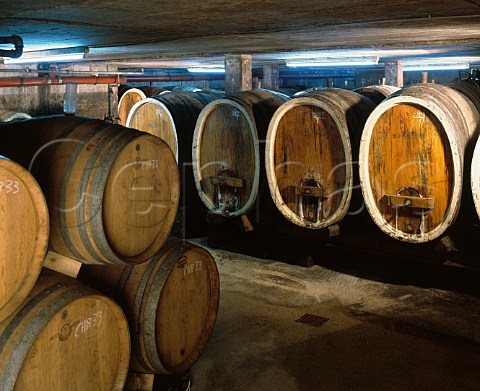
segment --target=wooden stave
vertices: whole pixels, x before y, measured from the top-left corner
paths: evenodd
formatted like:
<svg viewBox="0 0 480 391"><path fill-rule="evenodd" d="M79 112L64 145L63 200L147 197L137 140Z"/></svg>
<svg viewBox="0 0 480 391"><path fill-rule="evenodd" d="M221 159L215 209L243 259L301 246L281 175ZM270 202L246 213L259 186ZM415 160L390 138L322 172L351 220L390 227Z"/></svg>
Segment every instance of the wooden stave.
<svg viewBox="0 0 480 391"><path fill-rule="evenodd" d="M385 85L369 85L371 86L366 86L355 89L353 91L362 95L374 101L376 105L380 104L383 100L392 94L400 90L400 88L395 86Z"/></svg>
<svg viewBox="0 0 480 391"><path fill-rule="evenodd" d="M14 289L3 298L0 309L0 322L4 320L13 313L27 296L34 286L39 275L48 249L48 242L50 226L49 221L47 204L43 193L39 185L33 176L20 165L14 162L0 156L0 169L8 171L14 175L23 186L28 193L31 201L31 206L35 213L34 247L29 257L26 272ZM3 265L11 264L12 258L9 257L2 260ZM3 281L2 286L8 286L7 281ZM2 214L2 221L6 221L6 216ZM16 264L15 270L19 270L19 265ZM26 248L26 243L21 243L24 248ZM4 257L6 252L2 251L2 257ZM2 238L2 243L6 242L5 238Z"/></svg>
<svg viewBox="0 0 480 391"><path fill-rule="evenodd" d="M368 212L375 223L383 232L395 239L411 243L425 243L435 240L445 233L454 223L460 211L460 202L462 197L463 179L464 155L470 139L475 135L477 119L480 115L473 102L464 95L457 89L436 84L427 83L414 85L400 90L389 97L371 114L365 126L360 144L360 181L362 192ZM391 108L401 103L417 105L426 109L434 115L440 122L448 139L452 155L454 177L453 182L453 191L447 212L441 224L428 233L422 235L405 233L396 230L387 223L377 210L370 186L368 170L368 154L371 134L376 122L382 113Z"/></svg>
<svg viewBox="0 0 480 391"><path fill-rule="evenodd" d="M201 112L197 121L193 138L192 155L193 175L198 194L210 213L220 215L228 218L241 216L251 212L255 204L260 208L260 203L264 205L269 203L267 194L268 192L268 186L264 170L265 154L264 144L259 142L266 139L269 123L277 108L281 106L285 101L289 99L286 95L263 89L255 89L257 90L243 91L233 96L227 96L222 99L218 99L208 104ZM217 210L210 197L206 195L201 183L203 179L200 168L200 163L199 148L202 136L203 128L208 115L220 105L229 105L237 109L243 115L250 127L254 148L254 163L256 170L252 183L252 189L247 200L242 208L227 214Z"/></svg>
<svg viewBox="0 0 480 391"><path fill-rule="evenodd" d="M219 275L214 259L208 251L192 243L171 238L156 256L149 262L138 265L119 266L115 265L108 265L100 266L92 265L84 266L81 270L78 278L93 287L116 299L126 314L130 326L132 341L132 355L130 365L131 370L140 373L173 374L185 374L201 356L212 333L216 318L219 302ZM206 321L194 348L190 350L183 362L169 367L161 356L159 342L155 339L158 335L158 315L160 299L166 280L177 264L188 251L198 252L204 260L207 259L211 294L208 312L205 317Z"/></svg>
<svg viewBox="0 0 480 391"><path fill-rule="evenodd" d="M164 142L146 134L102 121L82 117L68 116L54 116L33 120L35 125L28 128L26 123L20 124L7 124L4 129L10 128L10 132L0 132L1 148L18 156L21 164L30 169L41 185L48 201L50 195L47 187L48 171L44 169L43 165L55 167L51 165L57 155L62 148L56 140L70 139L75 131L80 134L79 128L84 128L84 132L93 136L97 131L117 129L116 133L131 134L130 138L134 137L153 140L166 153L161 153L169 163L169 170L173 190L172 195L175 211L178 206L179 194L176 186L179 186L178 171L173 159L169 157L171 153ZM138 263L148 260L158 250L168 237L175 215L172 211L169 215L169 219L165 224L165 228L159 237L158 247L136 257L125 259L114 257L107 259L84 258L63 249L59 249L57 240L54 250L64 255L88 262ZM33 140L24 150L18 147L18 137ZM36 153L47 145L51 145L53 139L53 147L46 150L44 154ZM55 231L51 229L51 245L53 237L58 236ZM88 135L84 136L84 144L88 139ZM52 226L56 226L54 220ZM60 233L60 240L63 240Z"/></svg>
<svg viewBox="0 0 480 391"><path fill-rule="evenodd" d="M128 365L130 353L130 344L128 324L124 314L120 307L114 301L107 297L71 278L44 268L36 284L22 305L5 321L0 324L0 380L4 391L13 390L21 376L29 376L24 369L28 353L40 336L43 330L55 316L62 313L62 319L67 319L69 306L85 300L103 303L110 313L111 318L115 321L119 349L112 383L104 385L106 390L122 391L128 372ZM51 379L51 386L55 386L54 380L60 377L76 378L71 374L59 376L56 370ZM62 345L70 337L73 330L72 325ZM45 363L58 362L59 357L55 356ZM100 365L112 364L110 362L101 362ZM42 370L39 375L44 376L46 370ZM17 344L15 337L18 337L21 343ZM48 350L42 352L48 355ZM100 341L112 340L108 338ZM63 332L63 327L58 336ZM68 350L69 354L72 347Z"/></svg>
<svg viewBox="0 0 480 391"><path fill-rule="evenodd" d="M353 170L353 164L346 164L347 189L337 210L330 218L313 223L300 218L283 203L283 198L280 193L275 173L274 145L278 125L283 115L294 106L311 105L321 108L331 115L337 124L337 128L341 129L340 133L347 162L354 162L358 160L359 143L363 127L369 115L375 106L374 102L358 93L338 88L325 88L312 90L300 95L285 103L276 111L269 125L266 141L265 160L266 173L271 196L277 208L285 218L294 224L303 228L316 229L322 229L339 222L347 215L352 197L353 186L358 182L357 170Z"/></svg>
<svg viewBox="0 0 480 391"><path fill-rule="evenodd" d="M190 160L191 140L191 135L193 132L197 118L203 108L215 98L201 92L178 91L146 98L134 105L131 109L126 122L128 127L134 127L135 120L143 106L147 104L157 105L163 112L165 112L170 120L174 133L172 137L175 141L175 145L171 146L179 165ZM159 136L145 128L141 129L137 127L138 130L150 133L154 135Z"/></svg>

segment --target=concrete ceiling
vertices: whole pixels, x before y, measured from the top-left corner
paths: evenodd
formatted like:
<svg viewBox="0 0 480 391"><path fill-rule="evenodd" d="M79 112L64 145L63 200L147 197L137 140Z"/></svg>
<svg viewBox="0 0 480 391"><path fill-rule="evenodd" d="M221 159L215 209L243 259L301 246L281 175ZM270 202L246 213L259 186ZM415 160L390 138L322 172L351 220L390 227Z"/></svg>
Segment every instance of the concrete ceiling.
<svg viewBox="0 0 480 391"><path fill-rule="evenodd" d="M88 46L90 50L86 59L94 61L114 61L120 64L156 67L168 67L189 64L221 62L224 54L249 53L254 55L254 61L261 62L284 61L288 58L307 54L312 56L328 50L331 54L352 49L377 53L383 58L404 58L412 56L475 55L480 57L480 0L462 0L413 1L329 0L210 0L195 2L188 0L146 0L124 1L80 0L60 1L56 0L1 2L0 36L19 35L24 39L25 51L59 47Z"/></svg>

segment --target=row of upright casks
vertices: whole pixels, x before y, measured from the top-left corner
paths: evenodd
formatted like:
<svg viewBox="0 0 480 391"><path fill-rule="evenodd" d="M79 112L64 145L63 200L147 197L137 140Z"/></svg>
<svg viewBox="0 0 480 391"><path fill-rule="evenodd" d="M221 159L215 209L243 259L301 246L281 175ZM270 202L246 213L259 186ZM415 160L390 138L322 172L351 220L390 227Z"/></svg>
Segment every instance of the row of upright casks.
<svg viewBox="0 0 480 391"><path fill-rule="evenodd" d="M128 125L164 137L177 155L177 162L183 164L183 172L188 175L192 164L194 184L203 203L211 213L233 218L255 212L256 218L267 215L269 201L265 199L268 192L277 208L288 220L301 227L314 229L325 228L342 220L348 214L355 214L365 204L373 220L387 235L409 242L426 242L438 238L452 225L459 213L462 193L473 193L474 199L478 199L478 152L472 153L477 136L479 97L479 87L474 84L461 82L446 86L424 84L401 89L389 86L372 86L360 88L354 92L337 89L324 89L302 92L291 99L283 94L265 90L244 91L236 95L195 104L184 102L175 94L164 94L141 100L129 114ZM472 189L465 187L464 166L471 175ZM183 155L179 157L178 137L184 138ZM191 201L196 198L190 189L184 198ZM191 178L185 176L182 183L191 187ZM191 163L188 156L190 147L193 153ZM361 188L363 197L353 190Z"/></svg>
<svg viewBox="0 0 480 391"><path fill-rule="evenodd" d="M416 243L431 241L441 236L455 222L460 210L462 193L471 193L470 178L464 179L464 171L471 172L474 198L478 198L475 184L478 180L478 150L472 155L472 147L476 142L479 123L479 89L475 84L456 83L448 86L430 84L413 86L394 92L383 86L378 93L386 95L375 103L368 95L372 89L355 92L337 89L317 90L291 99L279 98L278 94L259 90L240 93L236 96L214 101L202 110L196 125L192 148L193 167L196 185L201 198L212 213L228 217L244 215L259 205L256 199L262 192L262 178L267 180L272 199L280 212L290 221L302 227L315 229L324 228L341 221L347 213L355 214L363 201L374 221L385 233L399 240ZM363 195L360 202L352 191L360 187Z"/></svg>
<svg viewBox="0 0 480 391"><path fill-rule="evenodd" d="M6 156L0 158L0 230L2 234L0 264L2 289L0 293L0 367L2 390L77 389L121 390L129 370L146 373L185 373L200 356L208 341L215 322L219 299L218 273L213 257L204 248L169 238L178 206L180 190L179 177L175 156L168 145L158 137L104 121L72 116L53 116L0 125L0 153ZM83 262L78 281L42 268L48 249Z"/></svg>

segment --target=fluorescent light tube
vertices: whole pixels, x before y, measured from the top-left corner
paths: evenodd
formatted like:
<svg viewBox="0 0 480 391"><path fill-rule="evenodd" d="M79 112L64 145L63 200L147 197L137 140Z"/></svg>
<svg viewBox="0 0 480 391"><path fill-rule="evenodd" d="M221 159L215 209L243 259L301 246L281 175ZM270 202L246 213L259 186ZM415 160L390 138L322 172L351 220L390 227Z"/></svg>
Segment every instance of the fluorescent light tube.
<svg viewBox="0 0 480 391"><path fill-rule="evenodd" d="M435 64L431 64L425 63L423 64L420 63L416 64L408 64L403 66L403 71L418 71L441 70L456 70L469 69L469 63L463 63Z"/></svg>
<svg viewBox="0 0 480 391"><path fill-rule="evenodd" d="M189 67L191 68L187 68L188 72L193 73L225 73L225 69L223 68L217 68L211 67L213 68L207 67Z"/></svg>
<svg viewBox="0 0 480 391"><path fill-rule="evenodd" d="M38 57L34 56L30 57L23 57L12 59L14 58L4 58L4 64L19 64L36 63L51 62L49 63L56 62L66 62L82 60L84 57L84 53L73 53L71 54L63 54L47 56L42 56Z"/></svg>
<svg viewBox="0 0 480 391"><path fill-rule="evenodd" d="M378 64L379 57L360 57L352 58L347 57L343 58L325 58L320 60L316 60L312 59L303 61L290 61L286 62L287 67L339 67L370 66L374 66Z"/></svg>

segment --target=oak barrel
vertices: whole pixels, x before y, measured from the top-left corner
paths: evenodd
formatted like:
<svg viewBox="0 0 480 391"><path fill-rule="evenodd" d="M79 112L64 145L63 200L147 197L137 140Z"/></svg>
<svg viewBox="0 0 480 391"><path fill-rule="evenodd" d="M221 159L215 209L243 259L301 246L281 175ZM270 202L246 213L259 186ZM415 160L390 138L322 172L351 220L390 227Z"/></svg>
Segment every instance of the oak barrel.
<svg viewBox="0 0 480 391"><path fill-rule="evenodd" d="M266 142L265 167L271 196L279 211L289 220L298 226L316 229L323 228L336 223L343 219L349 209L354 181L354 173L357 169L354 164L358 155L358 144L363 127L374 106L370 100L354 92L335 88L329 88L311 92L288 101L278 108L270 122Z"/></svg>
<svg viewBox="0 0 480 391"><path fill-rule="evenodd" d="M99 120L72 116L54 116L1 125L0 134L0 152L11 155L17 161L32 172L42 187L49 207L51 228L50 237L50 248L60 254L83 261L98 263L139 263L150 259L159 249L167 239L174 221L179 199L179 178L175 160L170 148L162 140L148 134Z"/></svg>
<svg viewBox="0 0 480 391"><path fill-rule="evenodd" d="M376 105L380 104L383 100L400 89L399 87L387 85L369 85L371 86L366 86L358 88L353 91L362 95L372 100Z"/></svg>
<svg viewBox="0 0 480 391"><path fill-rule="evenodd" d="M385 233L399 240L415 243L432 241L442 235L454 222L459 212L463 181L463 168L464 154L470 139L475 133L479 116L478 111L470 100L453 88L434 84L422 84L402 89L385 100L376 108L367 121L362 137L360 148L360 176L362 190L367 208L373 220Z"/></svg>
<svg viewBox="0 0 480 391"><path fill-rule="evenodd" d="M26 297L34 285L41 270L48 248L49 226L48 210L42 190L31 174L20 165L10 160L0 156L0 230L1 234L0 247L0 322L10 315Z"/></svg>
<svg viewBox="0 0 480 391"><path fill-rule="evenodd" d="M213 101L204 108L198 118L193 139L192 158L194 178L198 193L210 212L227 217L235 217L243 215L250 211L263 187L268 191L264 170L264 141L266 137L269 122L277 109L289 98L285 95L261 89L249 91L244 91L235 95Z"/></svg>
<svg viewBox="0 0 480 391"><path fill-rule="evenodd" d="M134 88L132 87L125 87L125 85L122 89L122 93L119 99L118 105L119 125L126 125L128 116L133 106L138 102L149 97L158 95L163 94L169 92L168 90L156 87L148 86L142 86ZM120 87L119 90L120 93Z"/></svg>
<svg viewBox="0 0 480 391"><path fill-rule="evenodd" d="M133 106L127 120L127 126L146 132L161 138L168 144L174 153L179 167L181 190L181 200L173 230L175 236L184 237L204 236L206 229L205 215L207 210L198 196L196 189L192 171L192 141L197 119L202 109L223 93L216 91L210 93L200 92L173 92L144 99Z"/></svg>
<svg viewBox="0 0 480 391"><path fill-rule="evenodd" d="M181 374L187 372L202 354L213 330L219 303L219 277L215 261L208 251L196 245L183 241L171 239L149 262L139 265L125 267L113 265L96 266L92 265L83 265L79 275L80 279L116 298L123 309L129 321L132 341L132 350L131 369L135 372L146 373Z"/></svg>
<svg viewBox="0 0 480 391"><path fill-rule="evenodd" d="M15 120L26 119L30 118L32 117L28 114L21 112L13 111L4 109L0 109L0 123L3 122L7 122Z"/></svg>
<svg viewBox="0 0 480 391"><path fill-rule="evenodd" d="M0 325L0 390L5 391L18 390L27 391L50 390L92 390L105 391L122 390L128 371L130 348L128 324L121 309L113 300L70 278L44 269L36 284L20 308Z"/></svg>

